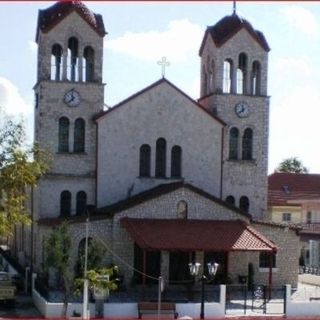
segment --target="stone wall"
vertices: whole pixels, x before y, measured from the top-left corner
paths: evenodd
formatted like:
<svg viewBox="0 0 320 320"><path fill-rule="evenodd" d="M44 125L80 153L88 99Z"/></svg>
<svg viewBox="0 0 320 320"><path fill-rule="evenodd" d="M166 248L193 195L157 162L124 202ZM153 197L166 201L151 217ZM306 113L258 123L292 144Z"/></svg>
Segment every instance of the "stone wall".
<svg viewBox="0 0 320 320"><path fill-rule="evenodd" d="M171 150L173 146L178 145L182 148L182 176L184 181L204 190L209 193L219 197L220 193L222 124L209 115L168 83L164 81L157 85L128 101L115 110L113 110L98 120L98 207L122 200L132 195L170 181L174 181L171 177ZM167 140L166 179L155 178L155 160L156 140L161 137ZM151 178L139 178L139 149L144 144L148 144L151 148Z"/></svg>
<svg viewBox="0 0 320 320"><path fill-rule="evenodd" d="M234 197L238 207L240 197L245 196L249 198L250 204L249 212L256 218L262 219L266 216L267 204L267 184L268 150L269 110L269 98L267 94L268 54L248 32L243 28L229 39L220 47L216 47L210 35L208 36L204 46L201 58L201 66L207 68L208 61L213 61L214 66L212 94L206 98L203 102L210 111L213 112L224 121L227 125L224 130L223 169L223 199L230 195ZM250 87L251 68L253 61L259 61L261 68L261 74L260 95L252 95L249 91L242 94L236 94L235 90L230 93L223 93L223 72L224 61L228 59L233 61L233 72L232 77L235 83L237 68L240 53L245 53L247 57L247 88ZM242 150L242 139L245 128L250 128L253 132L253 160L241 160ZM237 127L239 131L238 160L229 160L229 144L230 136L229 132L232 127ZM239 118L235 112L235 105L240 102L244 102L248 104L249 108L249 116L244 118Z"/></svg>

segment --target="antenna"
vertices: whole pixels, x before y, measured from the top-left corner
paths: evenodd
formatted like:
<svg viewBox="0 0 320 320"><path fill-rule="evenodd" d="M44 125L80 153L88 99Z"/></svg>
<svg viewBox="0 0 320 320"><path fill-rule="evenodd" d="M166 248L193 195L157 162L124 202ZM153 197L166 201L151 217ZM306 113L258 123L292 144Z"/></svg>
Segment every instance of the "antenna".
<svg viewBox="0 0 320 320"><path fill-rule="evenodd" d="M233 15L236 15L236 0L233 0Z"/></svg>

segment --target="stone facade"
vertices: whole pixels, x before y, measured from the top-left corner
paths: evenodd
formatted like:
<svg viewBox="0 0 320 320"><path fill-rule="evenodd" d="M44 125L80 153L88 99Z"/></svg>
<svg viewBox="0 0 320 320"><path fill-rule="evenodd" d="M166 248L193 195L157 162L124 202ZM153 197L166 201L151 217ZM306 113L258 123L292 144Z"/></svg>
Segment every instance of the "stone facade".
<svg viewBox="0 0 320 320"><path fill-rule="evenodd" d="M213 117L180 92L167 81L160 82L106 114L98 120L98 164L99 169L98 182L98 207L113 203L127 198L129 194L133 195L161 184L176 181L176 179L171 177L171 151L173 146L178 145L182 150L182 180L220 198L221 186L221 146L223 125ZM164 178L155 178L156 146L157 138L165 138L167 145L166 174ZM139 177L139 149L144 144L148 144L151 148L151 177Z"/></svg>
<svg viewBox="0 0 320 320"><path fill-rule="evenodd" d="M249 197L250 204L250 211L255 218L264 219L266 215L267 199L268 140L269 116L269 99L267 95L268 53L253 37L246 28L243 28L222 45L217 47L210 35L205 38L201 55L201 91L202 97L201 102L210 110L220 117L227 125L224 131L223 168L223 199L232 194L238 204L241 196ZM243 137L245 129L250 128L253 132L253 155L251 160L241 160L242 144L239 142L238 159L229 160L229 150L230 130L234 127L239 129L239 138ZM245 54L247 59L244 79L245 83L243 93L237 93L237 73L240 54ZM252 66L255 61L259 62L260 68L259 92L253 94L251 80ZM226 94L223 90L223 83L225 75L224 64L226 60L231 62L231 91ZM247 117L239 118L235 112L235 105L240 102L245 102L249 108L249 113ZM212 76L212 83L208 85L210 72Z"/></svg>
<svg viewBox="0 0 320 320"><path fill-rule="evenodd" d="M200 105L164 78L108 110L102 112L104 101L104 86L102 82L103 37L75 8L45 31L38 29L38 81L35 87L37 104L35 110L35 140L53 155L53 164L48 174L41 179L33 197L33 267L39 270L43 261L43 240L55 223L68 219L73 243L72 256L76 259L80 242L85 236L85 225L83 217L76 215L77 195L80 190L86 193L86 203L97 206L90 225L90 237L102 240L108 250L105 260L106 264L113 263L119 265L126 284L130 283L133 273L131 268L134 264L134 242L128 233L120 224L120 219L124 217L144 219L177 219L177 203L182 200L187 203L188 219L203 220L243 220L250 225L252 218L263 218L266 210L269 100L267 96L267 53L248 32L243 28L232 34L222 46L217 47L209 36L205 37L201 54L201 64L205 70L207 62L213 60L215 70L210 94L205 96L203 73ZM228 58L236 61L241 52L246 52L249 65L258 60L261 66L260 95L228 93L222 93L223 71L223 61ZM274 277L274 284L295 284L298 254L295 250L297 238L292 230L284 232L283 228L262 224L253 224L255 228L279 246L278 270ZM229 131L234 126L238 127L241 138L246 127L253 131L253 158L249 160L229 160ZM228 271L236 283L239 274L247 274L248 262L254 263L257 282L267 282L266 274L262 274L259 269L259 253L245 252L229 252ZM70 37L78 39L79 79L67 80L68 49ZM52 47L58 43L62 49L62 79L52 80L51 69ZM85 152L74 152L74 122L81 117L85 122ZM84 81L83 64L84 49L88 46L92 47L95 53L93 81ZM65 116L69 122L69 152L58 152L59 136L59 120ZM156 178L156 143L159 138L165 139L165 175ZM141 160L140 147L145 144L150 146L150 177L140 177L139 167ZM172 149L175 145L181 148L181 174L178 178L170 173L173 161ZM145 199L145 193L162 186L170 187L175 182L189 184L193 188L181 187ZM71 107L65 103L64 96L71 90L76 90L82 99L77 106ZM161 268L162 277L169 278L169 252L161 251ZM249 103L249 117L241 118L235 114L234 107L239 102ZM67 190L71 194L68 217L62 216L62 192ZM239 199L244 196L250 200L249 214L238 209ZM235 207L223 202L229 194L236 198ZM203 251L195 252L196 259L203 260ZM239 142L239 154L242 147ZM133 199L139 199L132 205ZM95 16L91 12L90 19ZM58 6L63 7L63 1Z"/></svg>

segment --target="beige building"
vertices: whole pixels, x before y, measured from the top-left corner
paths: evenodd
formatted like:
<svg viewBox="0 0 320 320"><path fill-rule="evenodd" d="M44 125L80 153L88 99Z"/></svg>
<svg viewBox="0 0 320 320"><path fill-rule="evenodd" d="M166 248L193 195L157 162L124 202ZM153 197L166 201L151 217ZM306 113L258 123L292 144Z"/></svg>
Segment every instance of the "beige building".
<svg viewBox="0 0 320 320"><path fill-rule="evenodd" d="M248 275L249 269L254 269L254 283L297 284L299 244L295 229L265 222L267 207L267 177L269 98L267 88L268 58L269 47L262 33L254 29L249 22L235 14L223 18L205 31L200 50L201 76L200 99L195 101L164 77L109 109L104 111L104 85L102 81L103 39L106 33L101 16L92 12L80 2L60 2L39 13L37 30L38 56L38 78L34 89L36 95L35 118L35 140L53 154L54 164L50 171L40 182L33 196L32 250L20 247L35 270L40 270L43 259L43 238L56 224L69 220L75 260L85 235L85 216L90 211L90 237L102 240L109 249L104 261L118 265L127 285L135 281L142 284L148 281L147 275L155 278L161 275L171 284L189 279L188 262L197 261L203 265L214 260L220 263L219 274L224 280L228 277L237 284L239 275Z"/></svg>
<svg viewBox="0 0 320 320"><path fill-rule="evenodd" d="M320 174L307 174L285 173L273 173L268 178L268 216L269 220L274 222L297 226L301 228L300 234L301 242L301 254L303 258L301 262L307 266L320 267L320 178Z"/></svg>

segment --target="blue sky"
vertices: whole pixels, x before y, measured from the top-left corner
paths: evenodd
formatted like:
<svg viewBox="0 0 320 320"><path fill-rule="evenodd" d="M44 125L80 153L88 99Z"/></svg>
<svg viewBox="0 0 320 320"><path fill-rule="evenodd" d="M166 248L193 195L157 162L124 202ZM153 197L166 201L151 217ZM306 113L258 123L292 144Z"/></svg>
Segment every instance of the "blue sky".
<svg viewBox="0 0 320 320"><path fill-rule="evenodd" d="M221 18L232 13L232 1L214 2L201 1L197 2L105 2L83 1L94 12L102 14L108 34L105 38L104 61L105 103L111 106L162 77L161 70L157 63L165 55L171 63L166 70L166 77L193 98L198 98L199 92L200 60L197 54L206 26L213 25ZM320 145L318 138L320 123L320 2L244 2L237 2L237 13L248 21L257 29L263 32L271 48L269 55L269 85L268 92L271 97L270 112L269 164L269 172L272 172L279 162L288 157L297 156L312 173L320 173ZM11 114L23 113L26 120L29 136L32 137L33 103L34 98L32 88L36 81L36 66L37 54L35 37L38 9L46 8L55 2L0 2L0 38L2 43L0 53L0 105Z"/></svg>

